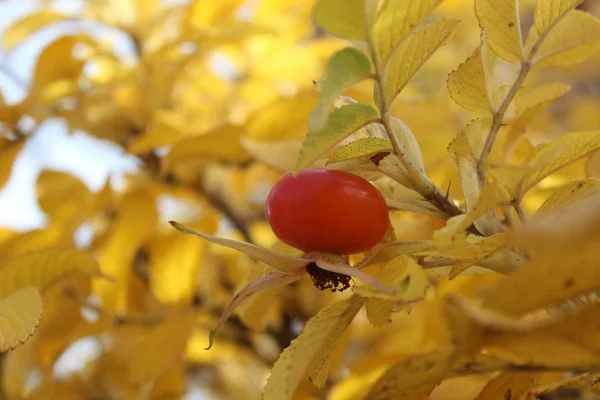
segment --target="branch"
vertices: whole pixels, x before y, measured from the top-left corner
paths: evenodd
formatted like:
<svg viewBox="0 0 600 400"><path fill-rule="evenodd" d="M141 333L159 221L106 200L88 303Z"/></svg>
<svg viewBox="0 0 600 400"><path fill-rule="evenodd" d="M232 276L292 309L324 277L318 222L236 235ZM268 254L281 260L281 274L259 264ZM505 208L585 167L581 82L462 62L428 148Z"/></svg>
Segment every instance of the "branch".
<svg viewBox="0 0 600 400"><path fill-rule="evenodd" d="M387 102L385 94L385 86L383 80L383 68L376 55L371 37L369 35L368 40L368 44L370 55L375 67L374 79L379 87L378 96L378 100L381 117L381 122L391 143L393 152L398 158L408 173L415 190L443 213L449 217L463 214L463 211L456 205L421 171L413 164L404 151L396 132L391 125L390 116L390 104Z"/></svg>
<svg viewBox="0 0 600 400"><path fill-rule="evenodd" d="M515 81L498 109L493 112L492 123L480 156L476 166L480 189L483 190L487 185L487 178L488 160L491 153L494 142L499 131L503 123L506 112L528 74L532 66L530 61L526 60L521 63L521 68Z"/></svg>
<svg viewBox="0 0 600 400"><path fill-rule="evenodd" d="M533 60L552 28L563 18L559 18L541 35L531 49L530 53L525 60L521 61L521 67L518 75L515 81L498 109L493 112L491 126L478 161L476 167L480 189L483 190L487 185L487 178L488 160L492 150L495 139L503 123L506 111L510 105L534 64ZM566 15L566 11L562 16Z"/></svg>

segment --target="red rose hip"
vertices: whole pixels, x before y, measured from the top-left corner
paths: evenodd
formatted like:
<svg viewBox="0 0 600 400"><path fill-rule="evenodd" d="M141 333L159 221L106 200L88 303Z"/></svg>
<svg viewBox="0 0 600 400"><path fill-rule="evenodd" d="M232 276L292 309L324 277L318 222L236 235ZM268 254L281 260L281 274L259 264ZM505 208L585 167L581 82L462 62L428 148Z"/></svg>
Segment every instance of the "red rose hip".
<svg viewBox="0 0 600 400"><path fill-rule="evenodd" d="M344 255L359 253L369 249L381 241L387 231L388 223L388 212L386 203L380 192L368 181L356 175L344 171L317 169L309 169L301 172L295 177L288 173L275 184L266 201L266 213L267 219L276 236L285 243L306 252L326 252Z"/></svg>

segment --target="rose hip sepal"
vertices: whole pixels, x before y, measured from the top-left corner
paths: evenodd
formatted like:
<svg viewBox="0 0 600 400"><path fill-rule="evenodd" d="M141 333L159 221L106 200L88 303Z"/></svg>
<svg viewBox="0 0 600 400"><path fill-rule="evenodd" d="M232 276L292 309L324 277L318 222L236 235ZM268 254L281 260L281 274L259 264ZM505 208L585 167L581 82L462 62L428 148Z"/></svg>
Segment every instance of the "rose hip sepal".
<svg viewBox="0 0 600 400"><path fill-rule="evenodd" d="M317 288L343 291L349 286L343 284L348 281L350 277L356 278L384 293L393 294L394 290L383 284L375 278L358 269L368 265L364 262L356 266L349 266L343 258L334 254L315 252L309 252L300 257L294 257L265 248L260 246L245 242L217 237L196 231L175 221L168 221L172 226L183 234L193 234L212 243L235 249L244 253L256 260L263 262L277 270L258 279L241 288L234 296L224 311L216 325L210 332L207 350L211 348L215 335L222 325L233 313L238 306L247 298L259 292L269 290L292 283L309 275ZM384 247L378 247L373 251L375 253ZM371 260L374 253L369 256ZM342 287L337 284L342 283Z"/></svg>

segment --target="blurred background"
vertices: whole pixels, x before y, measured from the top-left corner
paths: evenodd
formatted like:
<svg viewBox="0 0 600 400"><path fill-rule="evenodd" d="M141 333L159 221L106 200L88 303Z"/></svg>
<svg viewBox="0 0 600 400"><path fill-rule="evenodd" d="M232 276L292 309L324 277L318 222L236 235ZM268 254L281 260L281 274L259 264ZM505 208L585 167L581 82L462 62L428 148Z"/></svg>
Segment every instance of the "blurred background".
<svg viewBox="0 0 600 400"><path fill-rule="evenodd" d="M116 277L116 283L83 280L66 283L46 293L45 313L40 327L30 342L3 357L2 392L3 398L76 399L207 399L258 398L274 361L312 315L341 295L315 291L309 281L255 296L227 326L214 349L205 353L207 335L237 286L263 275L265 267L239 254L179 235L166 222L173 218L206 232L292 252L277 241L264 219L263 204L273 184L293 166L306 131L307 118L319 98L312 81L319 81L330 55L348 44L324 33L312 21L313 0L0 0L0 255L0 261L37 248L75 247L91 251L105 273ZM432 17L449 16L462 20L453 39L433 56L393 105L393 114L405 121L419 139L429 175L442 189L458 179L455 163L445 151L449 142L472 116L449 100L445 78L479 44L479 32L471 0L445 0ZM573 85L570 93L547 110L530 128L530 138L551 138L572 130L600 129L600 57L564 70L549 69L532 77L532 82L560 81ZM398 323L376 330L360 315L333 358L328 398L352 399L352 376L365 377L376 370L388 344L398 340ZM529 196L526 206L533 211L555 187L580 176L600 176L600 155L594 155L551 177ZM399 239L427 239L443 222L435 217L394 210L391 217ZM367 83L352 87L345 95L372 104L372 87ZM499 84L510 83L515 70L505 65L494 70ZM531 26L533 0L521 1L523 26ZM324 397L305 380L296 398ZM600 1L587 0L580 6L600 17ZM197 311L192 321L180 317L179 311L192 307ZM459 185L451 185L450 194L459 201L462 196Z"/></svg>

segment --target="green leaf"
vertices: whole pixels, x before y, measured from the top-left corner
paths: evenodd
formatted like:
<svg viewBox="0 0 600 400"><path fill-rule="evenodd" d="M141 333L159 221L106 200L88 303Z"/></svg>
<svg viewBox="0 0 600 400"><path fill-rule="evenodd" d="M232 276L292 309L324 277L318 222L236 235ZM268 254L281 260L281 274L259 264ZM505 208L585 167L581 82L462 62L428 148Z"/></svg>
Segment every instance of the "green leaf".
<svg viewBox="0 0 600 400"><path fill-rule="evenodd" d="M485 74L481 56L481 47L478 47L456 70L449 74L447 82L448 91L453 100L458 104L468 109L476 111L489 111L491 107L490 101L487 94Z"/></svg>
<svg viewBox="0 0 600 400"><path fill-rule="evenodd" d="M340 148L332 154L327 162L328 165L338 162L350 160L358 158L371 157L382 152L391 152L391 143L386 139L374 137L368 137L356 140Z"/></svg>
<svg viewBox="0 0 600 400"><path fill-rule="evenodd" d="M42 315L43 304L41 295L37 289L32 287L24 287L16 291L6 297L0 299L0 352L5 352L15 348L24 343L35 331Z"/></svg>
<svg viewBox="0 0 600 400"><path fill-rule="evenodd" d="M347 328L363 305L365 300L357 296L353 296L348 299L336 302L322 310L307 322L302 332L282 353L274 365L270 376L264 389L263 400L288 400L292 398L300 382L310 368L309 374L317 386L323 386L331 355Z"/></svg>
<svg viewBox="0 0 600 400"><path fill-rule="evenodd" d="M304 141L301 152L294 169L295 173L299 172L338 143L357 130L377 120L379 116L377 111L369 105L361 103L352 103L343 106L331 113L324 129L317 131L309 131Z"/></svg>
<svg viewBox="0 0 600 400"><path fill-rule="evenodd" d="M425 62L432 56L435 51L447 41L451 34L455 29L459 21L454 19L441 19L424 26L407 38L392 54L384 72L384 79L386 90L387 104L391 104L396 97Z"/></svg>
<svg viewBox="0 0 600 400"><path fill-rule="evenodd" d="M570 164L594 150L600 147L600 130L592 131L574 132L563 135L558 139L548 144L541 146L534 156L529 160L529 164L534 171L525 175L517 189L517 193L521 196L539 182L543 179L562 168Z"/></svg>
<svg viewBox="0 0 600 400"><path fill-rule="evenodd" d="M487 36L487 40L490 47L497 55L506 60L512 62L517 62L524 59L519 20L516 0L475 0L475 12L481 26L484 30Z"/></svg>
<svg viewBox="0 0 600 400"><path fill-rule="evenodd" d="M319 103L315 109L311 114L309 121L309 131L320 131L325 127L331 107L345 89L369 77L371 73L371 67L370 62L364 53L354 48L346 48L335 53L329 62L324 75L319 83L319 88L320 94Z"/></svg>
<svg viewBox="0 0 600 400"><path fill-rule="evenodd" d="M319 0L315 7L315 17L317 24L334 35L348 40L365 41L367 36L366 17L366 11L365 0Z"/></svg>
<svg viewBox="0 0 600 400"><path fill-rule="evenodd" d="M584 0L537 0L535 10L535 27L540 35L546 34L553 26L571 10Z"/></svg>
<svg viewBox="0 0 600 400"><path fill-rule="evenodd" d="M377 56L384 64L395 49L415 27L417 27L443 0L387 0L379 13L378 17L373 26L372 33L372 37Z"/></svg>

